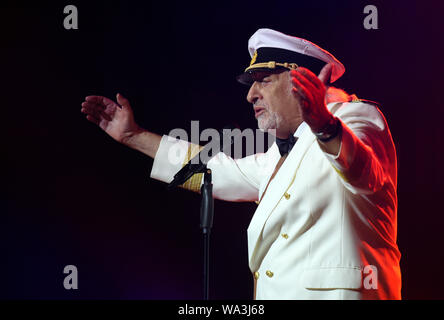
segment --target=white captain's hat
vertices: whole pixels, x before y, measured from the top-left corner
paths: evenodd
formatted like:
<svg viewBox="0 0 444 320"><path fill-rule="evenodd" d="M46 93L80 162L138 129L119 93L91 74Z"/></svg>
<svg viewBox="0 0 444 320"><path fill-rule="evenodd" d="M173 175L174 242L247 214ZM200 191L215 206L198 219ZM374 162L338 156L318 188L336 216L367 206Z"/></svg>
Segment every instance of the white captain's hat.
<svg viewBox="0 0 444 320"><path fill-rule="evenodd" d="M332 64L332 70L330 82L334 82L344 74L345 68L342 63L335 58L332 54L313 43L304 39L284 34L275 30L262 28L256 31L249 40L248 44L248 48L251 58L250 64L241 75L237 76L237 80L243 84L250 85L255 81L255 74L259 71L268 71L274 73L286 70L295 69L299 66L305 67L317 75L325 64Z"/></svg>

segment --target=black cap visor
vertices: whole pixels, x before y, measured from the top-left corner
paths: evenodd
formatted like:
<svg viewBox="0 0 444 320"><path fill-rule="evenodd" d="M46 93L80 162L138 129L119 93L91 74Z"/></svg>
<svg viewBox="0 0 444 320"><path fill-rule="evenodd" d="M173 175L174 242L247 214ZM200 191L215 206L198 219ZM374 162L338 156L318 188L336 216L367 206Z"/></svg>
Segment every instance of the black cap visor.
<svg viewBox="0 0 444 320"><path fill-rule="evenodd" d="M256 81L262 81L262 79L271 74L277 74L285 71L289 71L291 69L283 67L282 67L278 67L273 69L267 68L253 68L243 73L236 77L237 81L245 85L250 86Z"/></svg>

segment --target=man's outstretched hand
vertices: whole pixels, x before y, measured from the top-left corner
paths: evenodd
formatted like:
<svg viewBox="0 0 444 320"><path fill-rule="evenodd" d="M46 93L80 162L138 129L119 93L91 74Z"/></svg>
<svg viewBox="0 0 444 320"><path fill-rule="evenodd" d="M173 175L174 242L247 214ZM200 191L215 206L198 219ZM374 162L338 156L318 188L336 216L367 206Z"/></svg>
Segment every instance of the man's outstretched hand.
<svg viewBox="0 0 444 320"><path fill-rule="evenodd" d="M117 103L105 97L99 96L87 96L82 104L81 112L86 114L86 119L96 124L108 134L117 141L125 144L127 140L140 131L141 129L136 123L134 119L134 115L128 100L121 95L117 93Z"/></svg>

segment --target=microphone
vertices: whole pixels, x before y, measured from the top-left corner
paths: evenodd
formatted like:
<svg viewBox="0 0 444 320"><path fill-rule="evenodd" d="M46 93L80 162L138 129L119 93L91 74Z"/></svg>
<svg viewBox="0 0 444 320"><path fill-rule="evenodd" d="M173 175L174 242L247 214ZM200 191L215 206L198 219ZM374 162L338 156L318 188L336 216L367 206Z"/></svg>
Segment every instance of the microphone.
<svg viewBox="0 0 444 320"><path fill-rule="evenodd" d="M227 149L231 147L235 140L235 136L231 135L229 140L224 138L224 131L229 130L231 131L237 127L231 125L227 125L222 129L218 131L219 135L204 146L204 148L194 157L180 170L174 175L173 181L169 183L167 187L169 190L175 187L184 183L189 179L196 173L202 173L205 169L208 161L215 156L218 152L222 152ZM203 154L206 160L205 163L201 160Z"/></svg>

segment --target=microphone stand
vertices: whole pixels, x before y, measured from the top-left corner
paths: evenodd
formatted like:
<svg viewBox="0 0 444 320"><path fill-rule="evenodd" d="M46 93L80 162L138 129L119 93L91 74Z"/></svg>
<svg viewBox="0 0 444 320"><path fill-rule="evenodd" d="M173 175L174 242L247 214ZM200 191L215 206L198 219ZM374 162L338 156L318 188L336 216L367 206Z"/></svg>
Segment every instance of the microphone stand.
<svg viewBox="0 0 444 320"><path fill-rule="evenodd" d="M204 177L204 182L201 187L202 201L201 199L200 222L200 227L203 233L203 239L204 243L203 246L204 250L203 255L204 261L203 265L204 269L203 271L204 283L204 300L209 300L209 271L210 241L211 229L213 225L214 207L214 199L212 193L212 175L211 170L205 168Z"/></svg>
<svg viewBox="0 0 444 320"><path fill-rule="evenodd" d="M212 190L213 190L212 179L212 174L211 170L207 168L206 163L193 172L189 171L184 177L176 179L168 185L168 190L187 181L195 173L204 173L204 181L201 187L201 196L202 194L200 213L200 228L202 229L204 245L203 246L204 250L203 255L203 268L204 300L209 300L209 269L210 241L211 229L213 225L214 207L214 200Z"/></svg>
<svg viewBox="0 0 444 320"><path fill-rule="evenodd" d="M203 273L204 281L204 300L209 300L209 265L210 243L210 239L211 229L213 225L214 205L212 178L212 173L210 169L208 169L206 164L199 160L198 163L193 163L193 158L180 170L176 173L172 182L166 187L170 190L175 187L184 183L196 173L204 173L204 181L201 187L201 193L202 197L201 201L200 218L200 228L202 229L204 244L204 251L203 255L204 259L204 268ZM231 137L229 141L225 143L221 140L220 143L220 151L223 151L234 143L234 137ZM225 126L224 129L233 129L233 126ZM223 137L223 129L218 133ZM198 153L195 157L199 157Z"/></svg>

